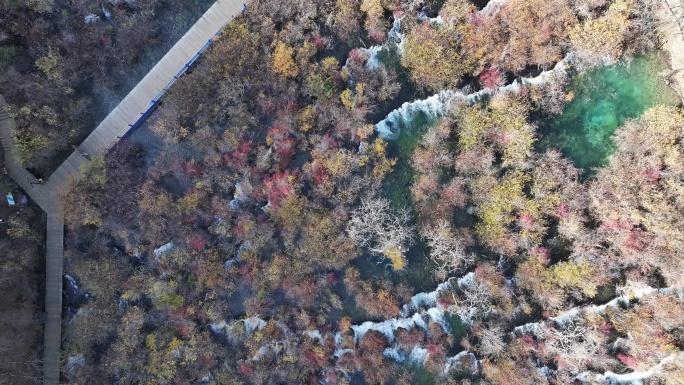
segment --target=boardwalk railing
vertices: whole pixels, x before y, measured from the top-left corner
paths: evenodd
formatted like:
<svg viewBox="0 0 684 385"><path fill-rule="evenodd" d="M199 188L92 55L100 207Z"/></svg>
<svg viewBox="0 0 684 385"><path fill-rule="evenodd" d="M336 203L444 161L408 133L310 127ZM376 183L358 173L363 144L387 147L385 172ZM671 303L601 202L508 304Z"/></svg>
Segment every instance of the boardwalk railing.
<svg viewBox="0 0 684 385"><path fill-rule="evenodd" d="M143 123L161 102L166 93L177 80L185 74L185 73L212 44L220 35L223 29L223 26L213 37L209 39L203 47L198 51L164 87L150 102L150 104L147 110L143 111L141 116L129 124L129 129L121 136L118 138L123 138L127 136L136 128Z"/></svg>
<svg viewBox="0 0 684 385"><path fill-rule="evenodd" d="M67 181L80 173L80 166L88 161L83 154L96 155L104 154L120 140L143 122L159 104L167 91L217 38L226 24L236 15L244 12L245 6L241 0L217 0L205 13L111 112L55 172L42 184L36 184L36 180L19 162L19 151L14 138L15 122L4 109L5 100L0 95L0 137L5 154L5 162L9 174L47 214L46 285L45 310L47 314L44 337L43 383L47 385L59 385L61 342L64 215L58 196L61 189Z"/></svg>

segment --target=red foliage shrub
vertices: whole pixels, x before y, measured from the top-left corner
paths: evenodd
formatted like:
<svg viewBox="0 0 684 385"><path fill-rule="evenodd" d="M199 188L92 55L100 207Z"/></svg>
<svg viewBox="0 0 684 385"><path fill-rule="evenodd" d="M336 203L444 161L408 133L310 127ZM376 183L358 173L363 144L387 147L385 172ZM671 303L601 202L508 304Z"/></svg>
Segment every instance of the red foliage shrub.
<svg viewBox="0 0 684 385"><path fill-rule="evenodd" d="M316 163L313 163L312 167L314 175L313 174L314 184L317 185L317 186L323 184L328 180L329 175L330 174L326 172L325 168Z"/></svg>
<svg viewBox="0 0 684 385"><path fill-rule="evenodd" d="M315 282L309 278L300 283L295 290L300 294L296 296L301 298L303 302L311 304L313 303L317 293Z"/></svg>
<svg viewBox="0 0 684 385"><path fill-rule="evenodd" d="M190 335L192 330L189 325L185 324L180 324L176 329L176 331L179 337L184 338L188 338Z"/></svg>
<svg viewBox="0 0 684 385"><path fill-rule="evenodd" d="M643 272L640 270L636 268L632 268L624 272L626 278L629 280L637 281L643 278Z"/></svg>
<svg viewBox="0 0 684 385"><path fill-rule="evenodd" d="M248 216L244 215L237 218L237 219L233 228L233 235L238 239L242 241L246 240L248 236L249 230L253 227L253 223Z"/></svg>
<svg viewBox="0 0 684 385"><path fill-rule="evenodd" d="M558 218L563 219L567 218L569 214L569 207L564 203L563 203L559 205L560 206L556 209L556 213L555 213Z"/></svg>
<svg viewBox="0 0 684 385"><path fill-rule="evenodd" d="M386 39L386 35L384 31L380 30L374 30L369 33L370 37L375 41L379 43L384 43Z"/></svg>
<svg viewBox="0 0 684 385"><path fill-rule="evenodd" d="M467 17L467 21L471 26L472 27L478 27L483 26L486 20L484 16L478 12L471 12Z"/></svg>
<svg viewBox="0 0 684 385"><path fill-rule="evenodd" d="M648 182L654 183L660 180L662 176L661 172L658 170L647 169L647 170L642 171L642 173Z"/></svg>
<svg viewBox="0 0 684 385"><path fill-rule="evenodd" d="M551 251L544 247L536 246L532 248L531 252L532 256L538 259L543 265L548 266L550 262Z"/></svg>
<svg viewBox="0 0 684 385"><path fill-rule="evenodd" d="M360 344L360 348L366 351L373 352L382 352L387 345L387 340L384 335L379 332L374 330L369 330L361 339Z"/></svg>
<svg viewBox="0 0 684 385"><path fill-rule="evenodd" d="M367 61L370 57L366 50L365 51L359 48L355 48L350 51L350 52L348 56L350 60L353 64L361 65Z"/></svg>
<svg viewBox="0 0 684 385"><path fill-rule="evenodd" d="M192 235L188 242L191 247L194 251L199 251L203 249L206 243L206 241L203 234L199 233Z"/></svg>
<svg viewBox="0 0 684 385"><path fill-rule="evenodd" d="M186 190L185 195L186 196L190 196L198 193L198 190L194 187L190 187Z"/></svg>
<svg viewBox="0 0 684 385"><path fill-rule="evenodd" d="M240 266L238 270L243 279L248 286L250 285L254 278L254 272L250 267L249 265L245 264Z"/></svg>
<svg viewBox="0 0 684 385"><path fill-rule="evenodd" d="M505 84L505 78L502 72L498 68L494 67L492 68L486 69L481 72L478 79L481 86L485 88L494 89L498 88Z"/></svg>
<svg viewBox="0 0 684 385"><path fill-rule="evenodd" d="M533 215L529 213L524 213L519 216L518 222L520 226L524 229L531 229L535 223L535 219Z"/></svg>
<svg viewBox="0 0 684 385"><path fill-rule="evenodd" d="M325 134L315 146L315 150L321 153L325 153L339 148L339 143L329 134Z"/></svg>
<svg viewBox="0 0 684 385"><path fill-rule="evenodd" d="M530 345L535 345L536 343L534 337L531 335L525 335L520 339L524 342Z"/></svg>
<svg viewBox="0 0 684 385"><path fill-rule="evenodd" d="M316 47L319 50L317 51L322 51L325 49L326 41L322 36L317 34L317 35L312 38L312 42Z"/></svg>
<svg viewBox="0 0 684 385"><path fill-rule="evenodd" d="M560 369L565 369L569 368L568 363L561 359L561 357L557 355L554 358L557 364Z"/></svg>
<svg viewBox="0 0 684 385"><path fill-rule="evenodd" d="M642 251L646 248L647 244L644 234L641 230L632 230L629 235L624 242L623 245L627 248L638 251Z"/></svg>
<svg viewBox="0 0 684 385"><path fill-rule="evenodd" d="M274 126L269 129L267 137L267 143L274 149L277 158L282 168L290 162L292 157L295 153L296 145L296 141L287 127L283 126Z"/></svg>
<svg viewBox="0 0 684 385"><path fill-rule="evenodd" d="M238 373L239 373L244 376L247 376L251 374L252 370L252 369L248 364L244 363L239 363L238 366Z"/></svg>
<svg viewBox="0 0 684 385"><path fill-rule="evenodd" d="M334 371L330 371L326 373L325 378L325 383L330 384L336 384L337 382L337 375Z"/></svg>
<svg viewBox="0 0 684 385"><path fill-rule="evenodd" d="M320 346L315 347L304 350L304 357L307 361L313 365L320 367L324 366L327 361L327 354L325 350Z"/></svg>
<svg viewBox="0 0 684 385"><path fill-rule="evenodd" d="M213 358L208 354L203 354L197 359L197 363L205 370L207 370L212 367L216 364L216 360Z"/></svg>
<svg viewBox="0 0 684 385"><path fill-rule="evenodd" d="M441 297L437 299L437 306L441 308L445 308L451 305L453 301L454 300L451 300L447 297Z"/></svg>
<svg viewBox="0 0 684 385"><path fill-rule="evenodd" d="M443 347L439 344L435 343L432 343L428 344L427 349L430 358L431 358L439 356L445 356L445 351Z"/></svg>
<svg viewBox="0 0 684 385"><path fill-rule="evenodd" d="M289 135L290 131L288 128L282 125L277 125L269 128L268 133L266 138L267 144L272 146L276 144L280 140L281 140Z"/></svg>
<svg viewBox="0 0 684 385"><path fill-rule="evenodd" d="M602 222L601 227L602 229L614 232L618 232L627 231L631 230L633 227L632 223L628 220L624 218L619 218L617 219L607 219Z"/></svg>
<svg viewBox="0 0 684 385"><path fill-rule="evenodd" d="M188 311L188 309L186 306L182 306L176 309L169 309L168 311L168 315L171 321L181 323L185 321L185 317Z"/></svg>
<svg viewBox="0 0 684 385"><path fill-rule="evenodd" d="M408 330L403 328L399 328L395 333L396 339L400 346L408 350L412 349L414 346L419 345L424 341L425 337L425 333L421 329L415 328Z"/></svg>
<svg viewBox="0 0 684 385"><path fill-rule="evenodd" d="M296 171L289 170L284 172L278 172L264 180L264 185L267 190L268 200L273 208L277 208L279 203L283 200L295 194L294 183L297 179L296 175Z"/></svg>
<svg viewBox="0 0 684 385"><path fill-rule="evenodd" d="M455 177L450 184L440 190L440 197L451 205L458 207L464 207L467 202L467 197L466 188L465 184L456 178Z"/></svg>
<svg viewBox="0 0 684 385"><path fill-rule="evenodd" d="M612 325L610 323L606 323L598 326L598 331L606 335L610 335L613 329L614 329Z"/></svg>
<svg viewBox="0 0 684 385"><path fill-rule="evenodd" d="M283 167L287 166L296 152L297 143L294 137L287 137L278 142L277 146L275 148L276 154L279 161L280 166Z"/></svg>
<svg viewBox="0 0 684 385"><path fill-rule="evenodd" d="M249 157L252 144L248 141L244 141L238 148L228 155L224 155L224 162L227 167L231 167L237 170L245 169L249 161Z"/></svg>
<svg viewBox="0 0 684 385"><path fill-rule="evenodd" d="M197 163L194 159L184 163L183 168L184 173L188 177L199 177L203 174L204 170L204 169L201 164Z"/></svg>
<svg viewBox="0 0 684 385"><path fill-rule="evenodd" d="M618 352L617 357L621 363L627 367L630 368L634 369L637 365L638 364L638 360L636 358L626 355L619 353Z"/></svg>
<svg viewBox="0 0 684 385"><path fill-rule="evenodd" d="M482 325L479 323L475 323L471 328L470 333L470 337L473 338L478 336L482 329Z"/></svg>

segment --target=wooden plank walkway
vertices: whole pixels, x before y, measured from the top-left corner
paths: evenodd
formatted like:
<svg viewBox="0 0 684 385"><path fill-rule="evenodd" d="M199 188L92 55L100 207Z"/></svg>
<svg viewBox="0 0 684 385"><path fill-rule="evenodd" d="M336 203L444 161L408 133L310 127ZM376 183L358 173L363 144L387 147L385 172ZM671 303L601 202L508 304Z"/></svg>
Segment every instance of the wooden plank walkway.
<svg viewBox="0 0 684 385"><path fill-rule="evenodd" d="M5 107L6 103L5 99L0 94L0 140L3 145L5 166L8 173L12 178L41 208L48 204L49 198L42 186L30 184L37 182L36 178L26 170L20 162L20 150L17 145L14 135L16 127L14 119L9 114Z"/></svg>
<svg viewBox="0 0 684 385"><path fill-rule="evenodd" d="M178 76L182 75L188 64L205 46L209 41L214 39L223 26L243 9L243 0L218 0L207 11L112 111L85 140L79 147L79 151L91 155L104 154L123 136L131 129L135 127L135 123L153 107L154 103L173 83ZM71 176L78 175L80 165L88 160L76 150L53 174L44 185L48 190L54 191Z"/></svg>
<svg viewBox="0 0 684 385"><path fill-rule="evenodd" d="M122 137L141 122L154 109L165 92L173 83L216 37L220 31L232 18L243 10L244 3L239 0L217 0L205 13L111 112L54 173L42 184L36 184L37 180L20 163L19 149L14 137L15 123L4 107L7 103L0 95L0 140L5 153L5 167L12 178L47 214L46 265L46 286L45 309L47 316L44 333L43 383L47 385L58 385L60 380L61 348L64 217L61 205L58 200L59 192L68 180L79 175L81 165L88 161L87 156L103 155Z"/></svg>

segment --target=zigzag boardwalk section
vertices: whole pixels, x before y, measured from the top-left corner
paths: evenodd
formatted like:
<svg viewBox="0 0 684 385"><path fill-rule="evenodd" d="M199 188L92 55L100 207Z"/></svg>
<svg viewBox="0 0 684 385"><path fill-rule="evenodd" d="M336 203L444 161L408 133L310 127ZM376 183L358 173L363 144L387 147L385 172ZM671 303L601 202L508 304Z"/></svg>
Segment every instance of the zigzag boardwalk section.
<svg viewBox="0 0 684 385"><path fill-rule="evenodd" d="M44 184L36 184L37 179L22 166L16 141L14 137L15 123L5 108L5 99L0 95L0 140L5 153L5 166L12 179L47 213L46 266L46 284L45 311L47 315L44 336L43 385L58 385L60 378L60 361L61 345L64 220L63 210L58 198L60 191L67 181L80 173L81 165L88 161L89 156L105 154L118 140L140 124L157 106L166 91L187 69L212 42L228 22L245 8L243 2L236 0L217 0L205 13L111 112Z"/></svg>

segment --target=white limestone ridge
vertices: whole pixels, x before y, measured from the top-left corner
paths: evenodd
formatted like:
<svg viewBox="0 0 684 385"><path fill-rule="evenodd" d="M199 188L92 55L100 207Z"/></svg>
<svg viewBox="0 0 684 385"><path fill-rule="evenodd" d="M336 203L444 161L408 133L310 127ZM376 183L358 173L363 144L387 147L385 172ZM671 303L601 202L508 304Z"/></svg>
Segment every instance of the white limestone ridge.
<svg viewBox="0 0 684 385"><path fill-rule="evenodd" d="M401 18L395 18L392 27L388 33L387 38L385 43L381 45L372 46L369 48L361 48L362 51L367 52L370 56L366 64L367 68L376 69L382 64L379 58L380 53L384 50L391 51L396 49L397 54L401 56L403 49L404 36L401 30Z"/></svg>
<svg viewBox="0 0 684 385"><path fill-rule="evenodd" d="M368 331L373 330L377 331L386 336L391 344L395 338L395 331L400 328L409 330L417 327L426 330L430 322L436 322L445 327L444 310L437 308L432 308L416 312L412 316L401 318L394 318L387 320L378 322L368 321L361 324L350 326L354 333L356 342L363 337Z"/></svg>
<svg viewBox="0 0 684 385"><path fill-rule="evenodd" d="M304 334L310 338L318 341L319 342L323 342L324 339L323 338L319 330L308 330L303 332L303 334Z"/></svg>
<svg viewBox="0 0 684 385"><path fill-rule="evenodd" d="M479 370L478 365L478 361L476 357L472 352L466 351L462 351L452 357L448 357L445 364L444 373L445 374L449 373L453 368L462 363L463 359L467 356L470 366L468 373L472 374L476 374Z"/></svg>
<svg viewBox="0 0 684 385"><path fill-rule="evenodd" d="M379 56L382 50L387 48L383 45L377 45L369 48L361 48L361 50L367 52L370 56L366 64L367 67L371 69L376 69L382 64L379 58Z"/></svg>
<svg viewBox="0 0 684 385"><path fill-rule="evenodd" d="M474 278L474 274L470 272L459 278L450 278L439 284L435 290L431 292L424 292L414 295L411 299L410 303L403 306L401 313L402 317L407 317L411 311L419 310L422 307L426 307L430 308L436 306L441 293L447 292L451 291L454 286L453 281L455 281L456 285L460 287L468 284Z"/></svg>
<svg viewBox="0 0 684 385"><path fill-rule="evenodd" d="M453 99L459 94L450 90L445 90L438 93L425 99L402 103L402 106L389 113L386 118L379 122L375 126L376 130L381 137L386 140L392 140L397 138L402 129L407 129L418 114L423 114L426 118L435 120L444 116L451 106Z"/></svg>
<svg viewBox="0 0 684 385"><path fill-rule="evenodd" d="M163 254L173 249L175 245L174 244L173 242L168 242L168 243L158 248L153 251L155 255L157 258L161 256Z"/></svg>
<svg viewBox="0 0 684 385"><path fill-rule="evenodd" d="M509 0L490 0L487 4L483 9L479 11L480 14L485 15L492 15L498 13L503 7L507 2Z"/></svg>
<svg viewBox="0 0 684 385"><path fill-rule="evenodd" d="M564 326L584 313L603 315L608 307L617 308L620 306L628 306L633 299L640 299L645 296L658 293L663 294L668 294L677 293L679 289L673 287L657 289L649 286L644 286L633 289L627 294L617 297L602 305L591 305L583 307L574 307L554 317L548 318L560 326ZM535 334L543 327L546 321L539 321L515 327L511 334L520 336L530 334Z"/></svg>
<svg viewBox="0 0 684 385"><path fill-rule="evenodd" d="M376 130L381 137L386 140L395 140L403 129L410 129L411 122L420 114L431 120L436 120L446 115L456 99L472 105L480 101L484 98L498 93L519 92L524 86L539 86L553 79L553 74L567 71L567 64L571 59L570 55L557 63L553 69L544 71L536 77L516 79L510 84L494 89L486 88L470 94L465 94L460 91L444 90L425 99L405 103L400 107L389 113L386 118L375 125Z"/></svg>
<svg viewBox="0 0 684 385"><path fill-rule="evenodd" d="M589 373L585 372L576 377L581 381L606 384L611 385L641 385L649 383L649 379L661 371L666 364L670 362L681 362L684 358L684 353L679 352L671 355L661 360L658 364L646 371L628 373L624 374L617 374L610 371L601 374Z"/></svg>
<svg viewBox="0 0 684 385"><path fill-rule="evenodd" d="M396 329L403 328L408 330L418 327L426 331L430 322L435 322L441 325L445 331L449 330L449 326L445 317L446 312L444 308L437 303L440 293L449 291L455 286L462 287L469 284L474 278L474 274L471 272L459 278L451 278L444 282L438 285L434 291L426 293L419 293L413 296L409 304L404 305L400 313L399 317L377 322L371 321L367 321L358 325L352 325L351 328L354 332L356 342L360 339L370 330L375 330L387 337L390 343L394 342ZM336 334L336 342L338 346L342 336ZM468 320L462 319L465 324Z"/></svg>
<svg viewBox="0 0 684 385"><path fill-rule="evenodd" d="M426 22L432 25L443 25L444 21L441 16L439 16L432 18L429 17L422 12L418 14L418 20L421 22Z"/></svg>
<svg viewBox="0 0 684 385"><path fill-rule="evenodd" d="M250 200L249 194L253 191L251 185L248 180L246 180L241 182L237 182L235 185L234 199L229 202L230 207L235 210L239 209L241 203L248 203Z"/></svg>
<svg viewBox="0 0 684 385"><path fill-rule="evenodd" d="M245 333L250 334L261 329L266 326L267 322L261 318L255 317L252 317L240 320L229 323L223 320L211 324L210 327L214 333L229 336L234 328L238 323L243 323Z"/></svg>

